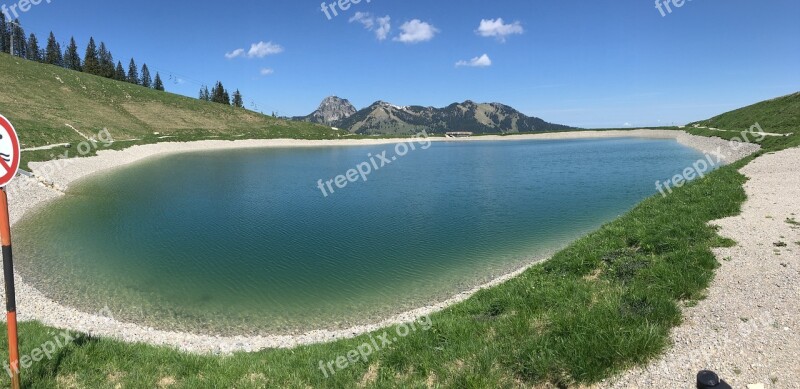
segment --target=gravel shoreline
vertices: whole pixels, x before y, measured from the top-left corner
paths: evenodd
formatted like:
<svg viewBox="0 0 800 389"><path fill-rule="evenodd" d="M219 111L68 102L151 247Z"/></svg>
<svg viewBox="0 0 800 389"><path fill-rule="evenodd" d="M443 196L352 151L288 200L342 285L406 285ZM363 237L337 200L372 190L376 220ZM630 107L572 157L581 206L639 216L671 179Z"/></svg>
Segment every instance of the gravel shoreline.
<svg viewBox="0 0 800 389"><path fill-rule="evenodd" d="M46 325L129 342L139 342L176 348L185 352L223 354L241 351L250 352L270 348L286 348L353 337L399 323L409 322L465 300L481 289L492 287L517 276L540 261L536 261L492 281L456 295L442 302L426 306L394 316L375 324L358 326L343 330L317 330L298 335L252 336L214 336L158 330L132 323L123 323L101 314L88 314L60 304L46 297L39 291L16 276L18 315L21 321L37 320ZM94 157L30 164L37 179L20 176L8 186L11 224L21 220L25 214L63 195L62 191L75 181L93 174L124 166L150 158L183 152L270 147L319 147L388 144L410 141L407 139L351 140L314 141L278 139L274 140L207 141L185 143L164 143L136 146L120 151L102 150ZM726 164L748 156L758 150L760 146L749 144L740 144L735 147L729 142L721 139L696 136L680 131L660 130L635 130L631 131L588 131L512 136L487 136L455 140L430 139L434 141L485 141L500 140L507 141L533 139L572 139L634 137L664 139L674 139L684 145L708 154L721 150ZM51 174L43 174L52 170Z"/></svg>
<svg viewBox="0 0 800 389"><path fill-rule="evenodd" d="M672 330L672 346L665 354L643 367L638 367L610 381L605 387L616 388L694 388L695 376L699 370L712 370L733 387L738 388L761 384L766 388L800 388L800 303L800 224L800 199L800 175L796 172L800 163L800 147L762 156L740 170L749 180L744 186L748 198L740 215L709 222L720 227L719 235L737 241L735 247L714 249L714 254L722 265L717 271L706 298L693 307L684 309L684 323Z"/></svg>

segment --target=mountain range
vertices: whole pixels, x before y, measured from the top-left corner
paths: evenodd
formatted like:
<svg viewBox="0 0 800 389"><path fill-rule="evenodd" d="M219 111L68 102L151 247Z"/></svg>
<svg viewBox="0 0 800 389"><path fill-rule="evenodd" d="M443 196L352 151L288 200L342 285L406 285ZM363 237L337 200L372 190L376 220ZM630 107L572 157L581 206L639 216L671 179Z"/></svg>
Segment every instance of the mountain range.
<svg viewBox="0 0 800 389"><path fill-rule="evenodd" d="M498 103L477 103L468 100L462 103L455 103L443 108L415 106L400 106L381 101L377 101L364 109L358 110L347 100L332 96L324 99L317 110L308 115L293 119L328 125L356 134L369 135L405 135L417 133L424 130L430 133L439 133L457 131L472 132L476 134L521 133L569 130L576 128L563 125L550 123L536 117L530 117L509 106Z"/></svg>

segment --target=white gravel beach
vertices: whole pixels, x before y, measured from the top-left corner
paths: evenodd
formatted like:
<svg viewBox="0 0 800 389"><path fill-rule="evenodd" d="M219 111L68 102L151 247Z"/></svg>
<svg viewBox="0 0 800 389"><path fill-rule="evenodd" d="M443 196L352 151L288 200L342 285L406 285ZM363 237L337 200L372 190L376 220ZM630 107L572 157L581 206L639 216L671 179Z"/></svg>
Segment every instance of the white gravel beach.
<svg viewBox="0 0 800 389"><path fill-rule="evenodd" d="M749 180L744 187L748 198L740 215L710 222L720 228L719 234L739 243L734 247L714 249L721 265L705 299L696 306L684 309L684 323L672 331L671 338L673 345L666 353L645 367L635 369L611 381L608 388L694 388L697 371L712 370L735 389L760 384L765 388L800 388L800 260L800 223L800 200L800 174L796 171L800 163L800 149L795 148L760 157L740 170Z"/></svg>
<svg viewBox="0 0 800 389"><path fill-rule="evenodd" d="M104 315L83 313L49 299L17 275L18 315L21 321L37 320L47 325L103 337L173 347L185 352L227 354L238 351L254 351L270 348L285 348L352 337L395 324L410 321L464 300L479 290L499 284L522 273L530 265L439 303L394 316L379 323L342 330L320 330L298 335L264 336L213 336L163 331L131 323L122 323ZM163 143L131 147L122 151L102 150L94 157L30 164L37 179L20 176L8 186L12 225L24 217L26 213L60 196L71 183L92 174L117 168L150 158L182 152L269 147L309 147L387 144L410 141L406 139L308 141L278 139L280 140L205 141L186 143ZM715 300L714 295L720 288L727 293L736 292L758 297L756 288L773 286L777 283L787 299L798 297L798 272L797 253L800 249L793 242L800 241L796 230L774 229L747 228L747 224L758 218L747 213L737 220L742 226L723 229L740 242L758 243L764 246L751 247L775 262L791 262L788 266L777 266L759 261L758 265L776 272L775 280L757 281L755 273L748 273L740 283L719 285L731 266L747 266L746 252L738 253L739 246L721 255L733 257L719 272L721 276L715 282L709 299L700 305L713 304L705 309L699 308L687 311L706 314L705 319L723 317L731 306ZM637 137L648 138L672 139L706 153L722 152L728 164L758 151L759 146L750 144L733 144L722 139L693 136L680 131L656 130L635 130L631 131L586 131L513 136L486 136L456 140L435 138L431 141L466 141ZM793 330L784 332L788 336L797 330L797 307L781 306L771 299L757 310L745 313L755 323L762 314L770 314L780 326L788 325ZM771 199L760 202L774 218L772 224L781 224L788 213L769 204ZM771 257L773 246L765 240L779 240L778 235L785 235L790 247L782 248L782 256ZM755 179L748 184L748 190L771 190L783 186L768 180L763 183ZM766 174L761 166L780 158L768 156L758 160L759 164L749 172L755 175ZM718 326L715 320L702 321L690 318L686 323L702 323L706 326ZM792 271L794 284L785 283L783 274ZM687 342L693 331L688 331L675 343ZM740 365L742 371L764 371L748 365ZM776 196L775 202L788 201L789 195ZM794 193L794 212L800 212L796 202L800 193ZM794 172L793 189L800 189ZM752 239L754 230L760 232L759 240ZM749 236L740 239L737 230ZM792 313L794 321L790 323L786 317ZM792 354L796 359L798 352L796 346ZM763 298L771 296L765 288ZM789 167L798 163L794 162L782 164ZM734 365L725 365L731 372ZM785 172L783 176L791 176L792 172ZM766 360L751 362L766 364ZM747 210L754 206L748 201ZM675 332L680 334L684 326Z"/></svg>

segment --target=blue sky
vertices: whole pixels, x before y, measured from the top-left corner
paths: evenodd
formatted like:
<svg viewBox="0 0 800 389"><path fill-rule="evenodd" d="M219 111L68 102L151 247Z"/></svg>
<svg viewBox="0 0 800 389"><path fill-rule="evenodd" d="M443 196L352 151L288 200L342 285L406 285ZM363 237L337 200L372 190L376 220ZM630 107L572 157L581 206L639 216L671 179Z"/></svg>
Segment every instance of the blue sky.
<svg viewBox="0 0 800 389"><path fill-rule="evenodd" d="M549 121L583 127L613 127L687 123L758 101L800 90L800 3L795 0L689 0L662 15L652 0L587 1L583 0L533 1L529 0L481 1L364 0L328 19L317 0L273 1L218 1L196 0L117 2L94 0L54 0L37 5L19 16L24 27L44 40L51 29L63 46L73 34L83 52L90 35L104 42L126 66L131 56L163 74L168 91L196 97L201 84L221 80L227 88L242 90L247 106L282 115L306 115L325 97L334 94L351 100L360 109L379 99L401 105L443 106L468 99L480 102L501 102ZM17 1L1 0L8 8Z"/></svg>

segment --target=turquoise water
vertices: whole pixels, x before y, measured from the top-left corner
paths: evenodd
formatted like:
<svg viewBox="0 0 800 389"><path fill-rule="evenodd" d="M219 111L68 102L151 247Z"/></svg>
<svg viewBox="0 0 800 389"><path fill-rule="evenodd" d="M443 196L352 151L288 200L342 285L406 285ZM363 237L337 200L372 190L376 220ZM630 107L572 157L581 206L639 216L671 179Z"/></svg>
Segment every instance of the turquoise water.
<svg viewBox="0 0 800 389"><path fill-rule="evenodd" d="M473 142L434 142L426 151L420 147L370 175L367 182L357 181L325 197L317 186L318 179L329 180L388 149L387 157L394 155L394 145L280 149L253 149L176 154L98 175L72 185L67 195L20 222L14 232L18 267L24 278L54 299L93 313L108 305L116 318L174 330L231 334L291 333L314 328L339 328L366 322L446 298L549 253L624 213L643 199L656 193L654 182L673 176L701 156L671 140L624 139L592 140Z"/></svg>

